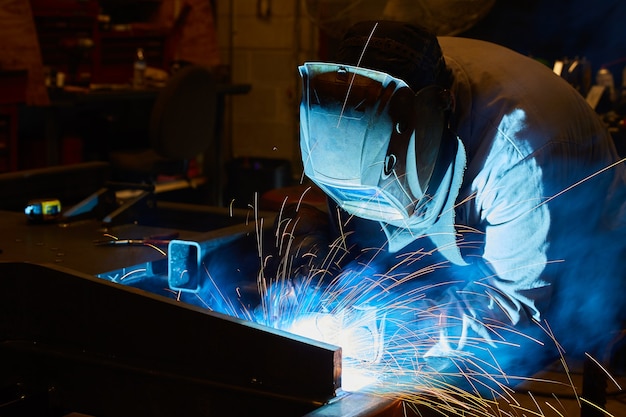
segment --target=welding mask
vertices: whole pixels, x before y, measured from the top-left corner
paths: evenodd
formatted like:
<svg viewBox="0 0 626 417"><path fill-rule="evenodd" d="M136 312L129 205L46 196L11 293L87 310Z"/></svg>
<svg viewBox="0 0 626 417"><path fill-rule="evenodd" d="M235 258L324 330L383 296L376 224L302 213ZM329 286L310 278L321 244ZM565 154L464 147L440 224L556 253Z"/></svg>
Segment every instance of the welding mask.
<svg viewBox="0 0 626 417"><path fill-rule="evenodd" d="M434 175L451 100L449 91L435 85L427 86L416 93L403 81L383 72L339 64L321 63L306 63L298 68L304 85L300 110L301 148L305 174L342 208L353 215L398 226L419 222L434 224L436 212L420 209L434 198L427 191L439 189L438 176Z"/></svg>

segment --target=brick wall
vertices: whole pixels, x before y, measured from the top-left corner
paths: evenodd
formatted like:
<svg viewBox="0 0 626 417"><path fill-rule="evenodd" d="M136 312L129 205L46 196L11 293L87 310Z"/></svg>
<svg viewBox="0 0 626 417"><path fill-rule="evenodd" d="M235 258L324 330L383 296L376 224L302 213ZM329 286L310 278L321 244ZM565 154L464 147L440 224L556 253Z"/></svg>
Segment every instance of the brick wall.
<svg viewBox="0 0 626 417"><path fill-rule="evenodd" d="M217 22L218 40L222 62L231 67L232 81L236 83L250 83L252 88L249 94L229 97L227 104L227 137L230 141L231 157L258 157L290 160L295 167L299 166L298 128L298 113L300 81L296 66L307 60L315 59L317 32L306 16L302 0L218 0L217 5ZM299 171L296 167L294 174L299 176Z"/></svg>

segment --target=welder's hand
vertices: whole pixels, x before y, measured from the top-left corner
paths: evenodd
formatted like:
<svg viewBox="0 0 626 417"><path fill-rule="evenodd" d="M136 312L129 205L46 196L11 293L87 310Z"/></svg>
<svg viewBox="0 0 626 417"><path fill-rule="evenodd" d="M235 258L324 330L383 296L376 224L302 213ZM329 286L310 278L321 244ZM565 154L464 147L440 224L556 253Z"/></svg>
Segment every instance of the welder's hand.
<svg viewBox="0 0 626 417"><path fill-rule="evenodd" d="M469 358L473 356L476 348L484 352L495 345L486 327L470 314L474 311L464 301L459 299L456 288L452 287L442 293L435 299L426 298L409 303L409 307L413 313L413 321L406 324L407 333L403 338L412 342L414 346L419 346L418 356L430 367L439 370L452 364L461 358Z"/></svg>

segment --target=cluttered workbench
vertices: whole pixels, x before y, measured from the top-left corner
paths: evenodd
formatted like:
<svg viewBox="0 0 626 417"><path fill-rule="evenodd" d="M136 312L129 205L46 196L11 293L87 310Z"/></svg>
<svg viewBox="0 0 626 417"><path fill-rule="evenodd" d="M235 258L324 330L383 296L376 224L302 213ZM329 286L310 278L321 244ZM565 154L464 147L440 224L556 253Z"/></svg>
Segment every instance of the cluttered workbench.
<svg viewBox="0 0 626 417"><path fill-rule="evenodd" d="M104 228L95 220L82 221L74 223L52 224L30 224L23 213L3 212L0 221L3 232L1 255L3 259L20 262L48 263L94 276L113 270L156 261L165 257L162 253L147 245L129 244L124 247L114 248L105 247L107 241L115 242L116 238L137 240L144 239L163 240L175 237L183 239L193 238L194 232L157 227L127 224Z"/></svg>
<svg viewBox="0 0 626 417"><path fill-rule="evenodd" d="M104 226L97 218L73 221L33 222L20 212L2 211L0 218L0 279L3 289L0 298L0 414L62 416L78 413L91 416L171 416L258 415L289 416L309 414L313 416L395 415L399 404L382 398L341 391L341 348L291 335L185 303L168 285L168 241L197 244L217 249L239 240L254 239L255 222L217 209L164 203L161 210L186 213L186 217L214 219L207 223L223 225L215 230L192 230L134 223Z"/></svg>

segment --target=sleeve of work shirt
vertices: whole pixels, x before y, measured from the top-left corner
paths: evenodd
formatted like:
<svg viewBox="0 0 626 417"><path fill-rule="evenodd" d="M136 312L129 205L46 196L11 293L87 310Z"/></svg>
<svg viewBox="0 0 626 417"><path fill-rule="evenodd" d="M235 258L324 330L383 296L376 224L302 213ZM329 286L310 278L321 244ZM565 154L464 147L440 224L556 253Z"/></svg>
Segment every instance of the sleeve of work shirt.
<svg viewBox="0 0 626 417"><path fill-rule="evenodd" d="M496 139L495 148L485 163L485 167L473 182L475 197L473 204L480 220L484 241L483 252L468 258L470 273L466 286L458 290L456 294L462 313L462 335L472 330L488 340L502 328L528 324L533 320L541 321L544 306L548 303L552 289L544 274L547 263L548 238L550 231L550 214L545 199L542 172L533 155L522 157L516 147L507 146L507 137L500 137L500 148ZM462 348L465 342L462 336L458 347Z"/></svg>
<svg viewBox="0 0 626 417"><path fill-rule="evenodd" d="M547 241L550 225L550 218L547 205L543 203L544 199L540 171L533 159L529 158L509 168L505 172L492 173L496 178L487 178L483 189L476 197L485 223L484 250L482 257L477 259L475 263L478 267L474 275L479 277L461 292L463 299L467 301L471 310L473 305L484 306L481 312L472 312L513 324L533 318L537 320L541 320L541 308L550 291L549 283L541 278L547 262Z"/></svg>

